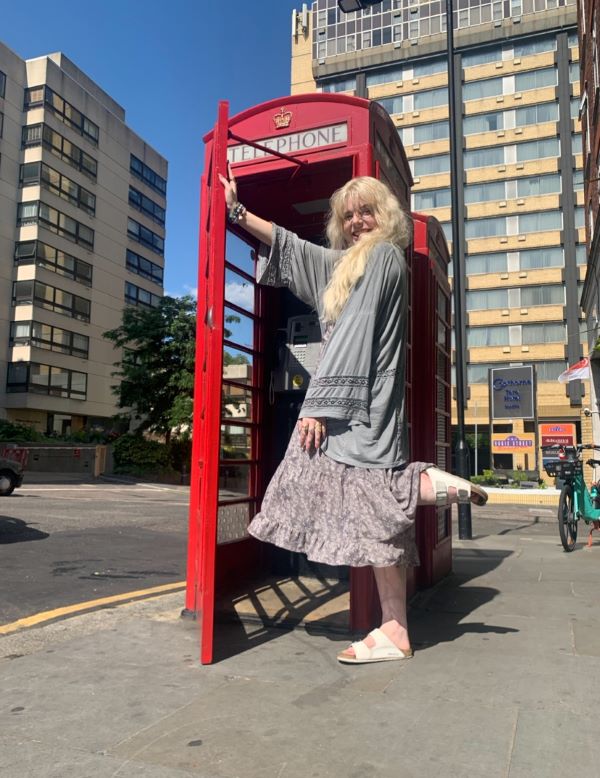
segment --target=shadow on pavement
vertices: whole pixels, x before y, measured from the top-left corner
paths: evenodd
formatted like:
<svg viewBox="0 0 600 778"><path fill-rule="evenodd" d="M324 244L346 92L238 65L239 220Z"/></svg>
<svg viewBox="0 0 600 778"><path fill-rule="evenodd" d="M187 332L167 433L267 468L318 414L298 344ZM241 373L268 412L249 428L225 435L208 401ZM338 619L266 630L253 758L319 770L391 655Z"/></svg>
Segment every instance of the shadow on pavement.
<svg viewBox="0 0 600 778"><path fill-rule="evenodd" d="M498 589L485 586L470 585L470 582L486 575L502 564L514 552L501 549L477 549L455 548L453 554L453 572L435 586L430 589L419 592L412 600L409 615L411 638L416 648L420 649L455 640L468 633L484 633L503 634L520 631L513 628L468 620L470 615L491 601L500 593Z"/></svg>
<svg viewBox="0 0 600 778"><path fill-rule="evenodd" d="M11 517L0 516L0 544L6 544L36 540L41 540L49 537L49 533L44 532L36 529L23 520Z"/></svg>
<svg viewBox="0 0 600 778"><path fill-rule="evenodd" d="M233 594L219 598L215 616L215 631L214 654L215 661L219 661L279 637L282 631L289 631L303 623L309 633L316 629L322 634L326 633L333 636L348 635L348 583L344 581L333 581L322 577L278 576L263 579L257 584L251 584Z"/></svg>

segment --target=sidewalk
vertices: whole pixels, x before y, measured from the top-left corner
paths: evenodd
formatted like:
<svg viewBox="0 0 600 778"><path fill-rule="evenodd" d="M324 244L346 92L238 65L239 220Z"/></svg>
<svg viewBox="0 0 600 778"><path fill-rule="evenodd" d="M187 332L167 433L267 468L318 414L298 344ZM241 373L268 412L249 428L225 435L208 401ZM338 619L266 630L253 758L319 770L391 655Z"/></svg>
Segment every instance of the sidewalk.
<svg viewBox="0 0 600 778"><path fill-rule="evenodd" d="M217 625L219 662L205 668L198 663L198 625L180 619L181 592L86 615L0 638L0 666L2 754L0 776L8 778L172 778L195 775L204 778L408 778L553 778L597 776L600 757L597 716L600 687L600 619L598 611L600 540L589 551L580 546L570 555L562 551L553 522L536 520L522 506L513 521L480 520L474 509L474 540L454 542L454 573L431 590L420 593L413 601L409 619L416 658L409 661L358 667L338 665L334 656L349 640L313 620L307 628L284 631L253 624Z"/></svg>

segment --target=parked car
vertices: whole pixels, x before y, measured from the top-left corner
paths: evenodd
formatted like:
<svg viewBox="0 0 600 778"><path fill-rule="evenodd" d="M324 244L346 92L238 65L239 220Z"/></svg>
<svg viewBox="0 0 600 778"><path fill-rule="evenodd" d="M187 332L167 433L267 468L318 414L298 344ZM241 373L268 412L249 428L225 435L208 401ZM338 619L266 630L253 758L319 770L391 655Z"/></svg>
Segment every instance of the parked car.
<svg viewBox="0 0 600 778"><path fill-rule="evenodd" d="M24 472L24 468L21 462L4 457L0 457L0 496L8 496L17 488L21 486L23 482Z"/></svg>

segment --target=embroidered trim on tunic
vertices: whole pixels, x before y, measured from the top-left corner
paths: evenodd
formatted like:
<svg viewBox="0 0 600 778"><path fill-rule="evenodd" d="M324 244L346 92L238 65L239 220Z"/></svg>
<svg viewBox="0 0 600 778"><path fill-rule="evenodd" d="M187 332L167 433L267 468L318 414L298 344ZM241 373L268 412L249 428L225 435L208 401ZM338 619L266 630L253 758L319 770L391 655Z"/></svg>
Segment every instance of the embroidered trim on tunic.
<svg viewBox="0 0 600 778"><path fill-rule="evenodd" d="M326 386L353 386L364 387L369 385L369 378L362 376L342 376L325 376L317 378L313 378L311 382L311 387Z"/></svg>
<svg viewBox="0 0 600 778"><path fill-rule="evenodd" d="M348 408L354 408L368 412L368 403L369 402L352 398L320 397L307 397L304 404L306 407L330 407L332 406Z"/></svg>
<svg viewBox="0 0 600 778"><path fill-rule="evenodd" d="M386 370L382 371L376 373L375 377L378 378L385 378L390 377L396 374L397 373L397 369L395 368L391 368Z"/></svg>

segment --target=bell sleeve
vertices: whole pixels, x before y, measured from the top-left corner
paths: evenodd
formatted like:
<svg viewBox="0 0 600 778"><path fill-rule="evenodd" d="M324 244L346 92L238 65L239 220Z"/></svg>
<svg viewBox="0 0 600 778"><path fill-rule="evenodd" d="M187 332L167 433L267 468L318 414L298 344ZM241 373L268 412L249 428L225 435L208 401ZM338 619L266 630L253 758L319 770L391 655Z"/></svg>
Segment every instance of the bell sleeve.
<svg viewBox="0 0 600 778"><path fill-rule="evenodd" d="M297 297L321 315L322 311L322 294L329 281L336 261L342 252L325 248L301 239L293 233L273 223L271 248L262 243L259 249L256 276L257 283L277 287L287 287Z"/></svg>

